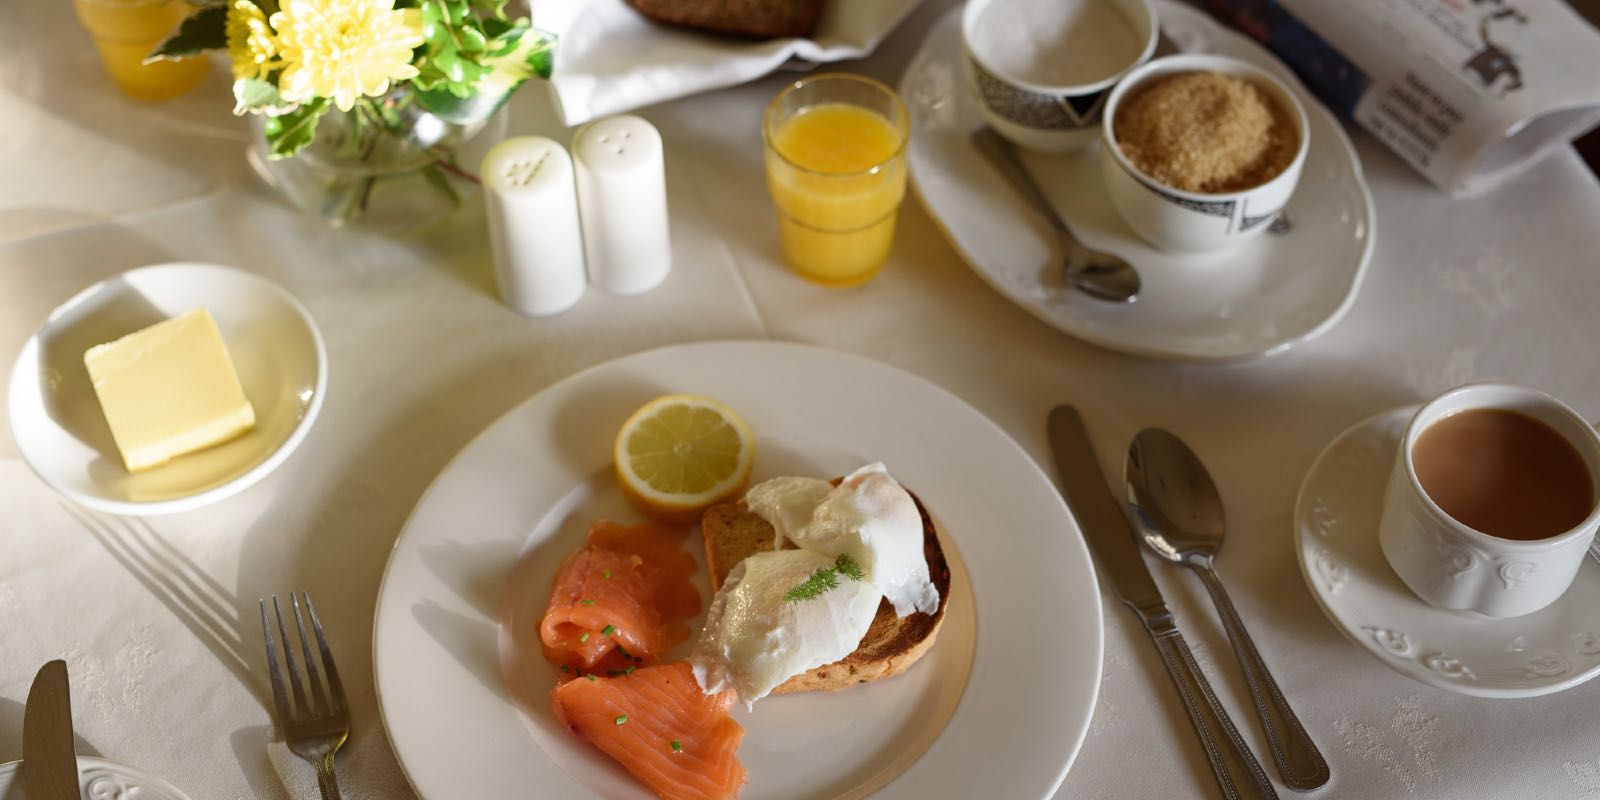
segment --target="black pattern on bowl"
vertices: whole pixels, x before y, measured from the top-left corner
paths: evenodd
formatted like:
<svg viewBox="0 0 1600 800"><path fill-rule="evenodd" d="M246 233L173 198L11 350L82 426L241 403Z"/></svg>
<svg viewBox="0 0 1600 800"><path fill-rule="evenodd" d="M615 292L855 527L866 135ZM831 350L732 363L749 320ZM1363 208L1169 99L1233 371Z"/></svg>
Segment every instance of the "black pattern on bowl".
<svg viewBox="0 0 1600 800"><path fill-rule="evenodd" d="M1275 218L1280 213L1281 209L1275 209L1264 214L1252 216L1246 212L1241 218L1239 229L1240 232L1248 231Z"/></svg>
<svg viewBox="0 0 1600 800"><path fill-rule="evenodd" d="M1026 90L1008 83L990 72L968 53L965 57L973 77L975 87L983 104L996 114L1019 125L1042 130L1076 130L1098 125L1109 88L1078 95L1054 95Z"/></svg>

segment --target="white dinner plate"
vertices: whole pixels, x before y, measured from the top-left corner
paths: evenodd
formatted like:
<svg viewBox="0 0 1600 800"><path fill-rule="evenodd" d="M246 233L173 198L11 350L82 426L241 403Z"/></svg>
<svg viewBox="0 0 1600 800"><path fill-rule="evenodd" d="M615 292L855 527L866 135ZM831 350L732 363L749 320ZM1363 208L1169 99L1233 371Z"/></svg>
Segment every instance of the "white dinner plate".
<svg viewBox="0 0 1600 800"><path fill-rule="evenodd" d="M151 515L191 510L230 496L254 484L283 462L308 432L322 404L327 382L327 359L322 338L308 312L293 296L272 281L241 270L212 265L180 263L137 268L93 285L57 308L23 347L12 370L9 391L9 424L19 452L35 473L65 497L84 506L116 514ZM208 308L216 322L256 416L256 426L241 437L134 474L127 471L111 437L82 358L87 349L199 307Z"/></svg>
<svg viewBox="0 0 1600 800"><path fill-rule="evenodd" d="M1201 362L1231 361L1277 353L1332 328L1353 303L1373 247L1373 206L1355 150L1337 121L1276 58L1255 43L1222 27L1201 12L1168 0L1156 0L1157 17L1164 36L1184 52L1215 53L1241 59L1274 73L1299 95L1310 119L1310 148L1297 191L1287 207L1294 226L1287 234L1263 236L1222 253L1177 257L1140 241L1111 205L1101 174L1099 144L1066 157L1024 153L1025 164L1072 230L1087 245L1122 256L1139 268L1144 286L1133 304L1106 303L1065 286L1060 279L1061 252L1047 223L1028 207L970 144L970 134L983 124L979 107L961 78L959 9L953 9L934 26L902 78L900 89L913 118L908 154L912 184L922 203L972 269L998 292L1053 327L1106 348L1142 356Z"/></svg>
<svg viewBox="0 0 1600 800"><path fill-rule="evenodd" d="M78 757L77 762L83 800L190 800L185 794L161 778L133 768L96 758ZM27 795L20 776L21 761L0 765L0 800L26 800Z"/></svg>
<svg viewBox="0 0 1600 800"><path fill-rule="evenodd" d="M940 637L924 659L902 676L838 692L770 697L735 715L747 731L738 755L749 772L744 799L833 797L926 798L964 797L1047 798L1059 785L1084 739L1097 696L1103 645L1101 609L1093 568L1078 528L1052 483L1004 432L961 400L918 377L862 358L803 345L769 342L724 342L676 346L620 358L561 381L512 410L467 445L427 490L396 544L380 591L375 626L375 670L380 709L396 753L418 795L428 800L478 800L485 797L646 798L651 795L608 759L564 731L548 707L556 672L536 655L518 651L500 620L539 617L557 566L599 516L637 522L612 479L611 445L619 426L636 407L661 394L688 391L718 398L739 413L757 434L756 480L783 474L833 476L878 459L922 499L934 519L953 571L952 591Z"/></svg>
<svg viewBox="0 0 1600 800"><path fill-rule="evenodd" d="M1532 614L1507 620L1435 608L1414 595L1392 570L1379 547L1378 530L1382 500L1403 433L1417 406L1392 410L1363 421L1341 434L1319 456L1305 479L1296 503L1295 526L1300 564L1310 591L1329 618L1346 636L1389 667L1424 684L1471 696L1506 698L1538 696L1577 686L1600 674L1600 566L1586 558L1572 586L1554 604Z"/></svg>

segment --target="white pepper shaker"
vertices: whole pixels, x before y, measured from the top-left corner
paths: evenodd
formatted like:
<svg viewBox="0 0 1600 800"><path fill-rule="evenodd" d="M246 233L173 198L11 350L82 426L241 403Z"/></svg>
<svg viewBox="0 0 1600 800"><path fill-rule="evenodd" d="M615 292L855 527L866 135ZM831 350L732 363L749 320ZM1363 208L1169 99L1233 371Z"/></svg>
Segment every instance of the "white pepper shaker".
<svg viewBox="0 0 1600 800"><path fill-rule="evenodd" d="M585 260L571 157L561 144L546 137L527 136L507 139L494 146L485 156L481 171L498 286L502 301L524 315L545 316L563 312L578 301L586 288Z"/></svg>
<svg viewBox="0 0 1600 800"><path fill-rule="evenodd" d="M655 287L665 279L671 267L671 244L669 234L662 139L655 127L637 116L625 115L597 121L578 130L573 145L579 202L591 283L615 294L638 294Z"/></svg>

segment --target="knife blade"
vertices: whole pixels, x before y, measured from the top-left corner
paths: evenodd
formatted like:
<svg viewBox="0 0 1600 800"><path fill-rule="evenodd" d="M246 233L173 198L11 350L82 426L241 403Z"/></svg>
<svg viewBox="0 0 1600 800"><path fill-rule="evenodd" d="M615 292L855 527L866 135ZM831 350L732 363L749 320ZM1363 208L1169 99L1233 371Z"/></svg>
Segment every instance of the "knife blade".
<svg viewBox="0 0 1600 800"><path fill-rule="evenodd" d="M1246 798L1278 798L1275 789L1244 741L1196 663L1146 565L1132 527L1106 481L1079 413L1069 405L1055 407L1047 418L1049 439L1066 499L1100 568L1120 600L1134 612L1155 644L1168 673L1177 688L1187 714L1203 746L1214 775L1225 797L1235 800Z"/></svg>
<svg viewBox="0 0 1600 800"><path fill-rule="evenodd" d="M66 662L55 660L44 665L37 674L29 693L24 713L22 779L29 800L80 800L81 794L74 745L69 683Z"/></svg>

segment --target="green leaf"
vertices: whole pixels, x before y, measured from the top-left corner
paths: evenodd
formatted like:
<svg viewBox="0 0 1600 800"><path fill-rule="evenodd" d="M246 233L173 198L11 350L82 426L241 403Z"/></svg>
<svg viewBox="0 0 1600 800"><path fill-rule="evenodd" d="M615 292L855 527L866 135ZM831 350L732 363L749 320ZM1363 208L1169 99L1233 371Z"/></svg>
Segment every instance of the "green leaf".
<svg viewBox="0 0 1600 800"><path fill-rule="evenodd" d="M483 32L472 26L465 26L459 30L460 46L461 51L467 53L483 53L487 48L487 38Z"/></svg>
<svg viewBox="0 0 1600 800"><path fill-rule="evenodd" d="M319 97L303 103L298 109L268 119L264 127L264 132L269 145L270 157L276 159L291 157L313 141L318 120L329 110L328 99Z"/></svg>
<svg viewBox="0 0 1600 800"><path fill-rule="evenodd" d="M234 114L241 115L248 113L261 113L276 109L281 109L287 105L276 87L270 82L253 78L236 80L233 85L233 91L236 102Z"/></svg>
<svg viewBox="0 0 1600 800"><path fill-rule="evenodd" d="M197 55L207 50L226 48L226 31L227 3L215 2L201 7L183 20L172 34L158 45L145 59L146 63L156 60L166 59L173 60Z"/></svg>

